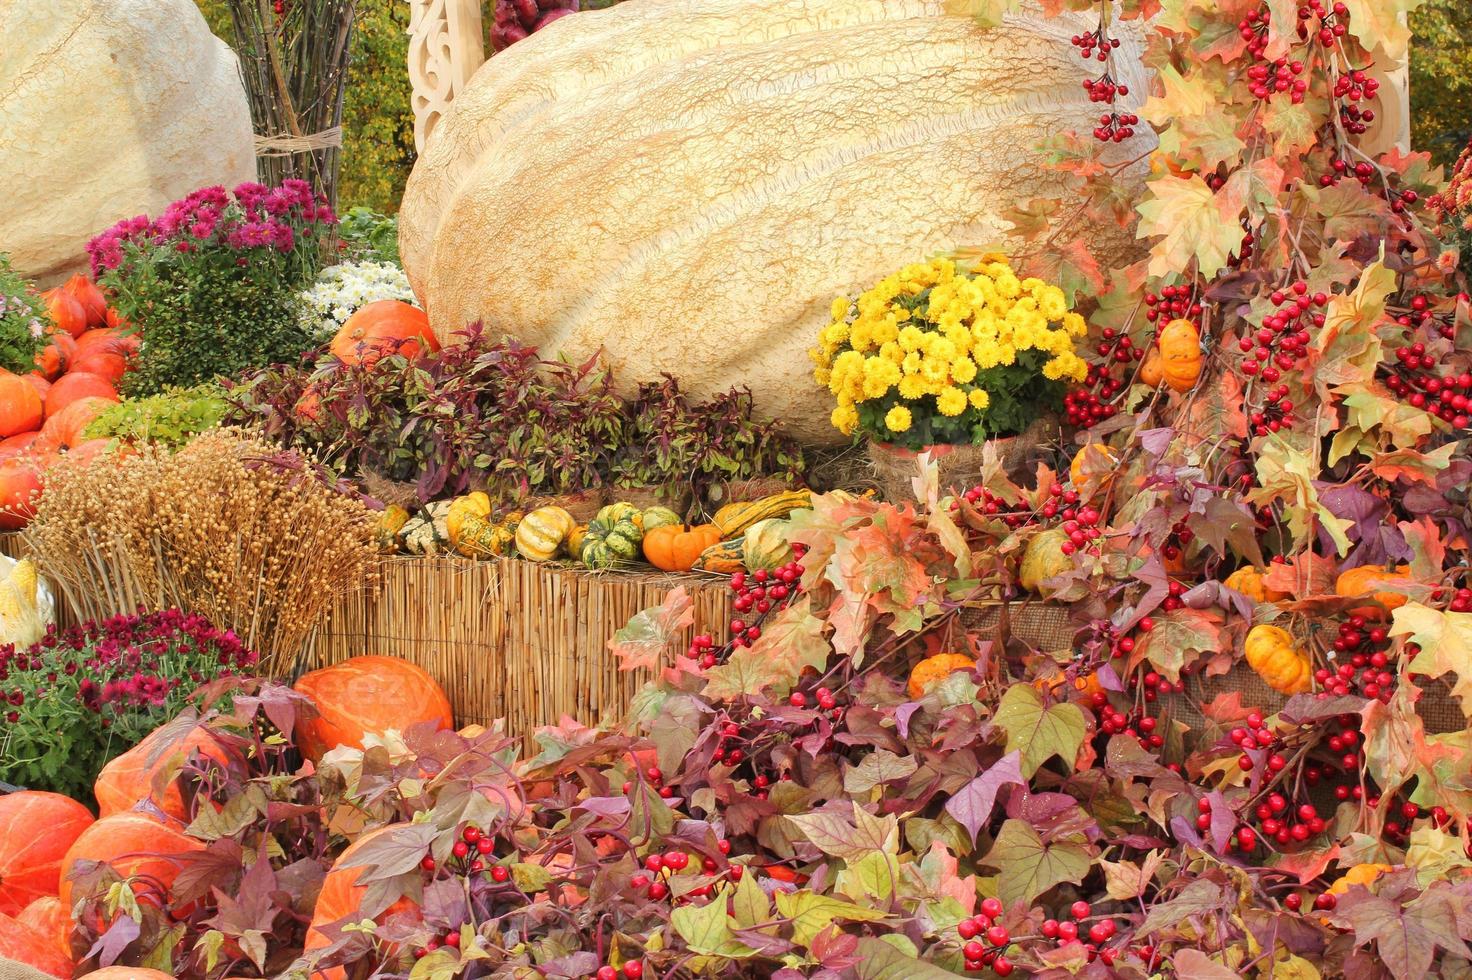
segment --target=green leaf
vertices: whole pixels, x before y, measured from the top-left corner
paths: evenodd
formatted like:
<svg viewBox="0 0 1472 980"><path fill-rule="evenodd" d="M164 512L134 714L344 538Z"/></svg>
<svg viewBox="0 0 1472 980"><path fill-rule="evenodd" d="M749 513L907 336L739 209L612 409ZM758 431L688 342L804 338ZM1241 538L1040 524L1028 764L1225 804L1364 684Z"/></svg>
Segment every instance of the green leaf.
<svg viewBox="0 0 1472 980"><path fill-rule="evenodd" d="M908 779L918 769L919 764L913 756L899 756L884 749L878 749L863 758L859 765L848 770L844 775L844 790L852 796L867 796L872 789L883 784Z"/></svg>
<svg viewBox="0 0 1472 980"><path fill-rule="evenodd" d="M523 893L530 895L545 891L552 882L552 876L542 864L519 862L511 866L512 880Z"/></svg>
<svg viewBox="0 0 1472 980"><path fill-rule="evenodd" d="M733 917L739 928L748 929L768 921L771 917L771 901L756 880L756 875L747 873L743 876L737 886L732 901Z"/></svg>
<svg viewBox="0 0 1472 980"><path fill-rule="evenodd" d="M1020 752L1021 773L1028 779L1051 757L1057 756L1071 766L1086 735L1087 724L1083 711L1076 705L1066 702L1044 707L1041 694L1028 683L1016 683L1004 694L993 722L1007 733L1006 752Z"/></svg>
<svg viewBox="0 0 1472 980"><path fill-rule="evenodd" d="M1092 867L1092 861L1080 834L1046 844L1028 822L1018 819L1008 819L1004 823L993 846L983 863L999 869L998 897L1009 907L1019 902L1028 903L1055 886L1065 882L1080 883Z"/></svg>
<svg viewBox="0 0 1472 980"><path fill-rule="evenodd" d="M859 939L857 950L858 961L853 968L855 976L860 980L954 980L958 975L903 951L887 940L894 937L885 936L880 938L864 937Z"/></svg>
<svg viewBox="0 0 1472 980"><path fill-rule="evenodd" d="M640 611L608 641L608 649L619 659L619 670L657 669L666 665L671 658L671 654L683 648L684 631L694 624L693 604L683 584L670 591L661 605Z"/></svg>
<svg viewBox="0 0 1472 980"><path fill-rule="evenodd" d="M725 893L724 889L705 905L685 905L675 909L671 914L671 922L676 931L692 952L713 956L740 958L755 955L755 951L735 939L731 931L726 910Z"/></svg>
<svg viewBox="0 0 1472 980"><path fill-rule="evenodd" d="M840 872L837 877L836 887L839 892L854 900L886 909L890 907L899 877L899 863L893 855L875 851L869 853Z"/></svg>
<svg viewBox="0 0 1472 980"><path fill-rule="evenodd" d="M778 892L775 897L778 912L785 918L792 920L793 941L803 947L808 947L818 933L837 920L864 922L874 921L885 917L885 912L875 909L867 909L857 905L807 891L799 891L794 893Z"/></svg>

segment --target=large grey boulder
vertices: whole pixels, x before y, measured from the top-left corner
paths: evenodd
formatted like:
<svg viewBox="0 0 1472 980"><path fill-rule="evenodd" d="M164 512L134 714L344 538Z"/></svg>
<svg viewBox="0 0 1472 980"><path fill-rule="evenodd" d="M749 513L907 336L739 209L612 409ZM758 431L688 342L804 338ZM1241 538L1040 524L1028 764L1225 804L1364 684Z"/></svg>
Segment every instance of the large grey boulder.
<svg viewBox="0 0 1472 980"><path fill-rule="evenodd" d="M50 282L86 267L85 244L94 235L120 219L142 213L155 213L196 187L255 179L254 143L248 105L234 52L211 33L193 0L0 0L0 189L0 251L9 252L19 272Z"/></svg>

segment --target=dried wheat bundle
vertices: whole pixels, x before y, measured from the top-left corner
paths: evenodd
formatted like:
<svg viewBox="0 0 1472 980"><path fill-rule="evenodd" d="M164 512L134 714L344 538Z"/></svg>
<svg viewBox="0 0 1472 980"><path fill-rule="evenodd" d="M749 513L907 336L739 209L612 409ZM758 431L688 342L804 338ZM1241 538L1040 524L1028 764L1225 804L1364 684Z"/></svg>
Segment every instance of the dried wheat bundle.
<svg viewBox="0 0 1472 980"><path fill-rule="evenodd" d="M153 447L80 465L63 461L48 471L47 486L23 539L42 570L81 618L99 618L145 606L153 609L174 606L204 614L219 626L234 629L274 673L291 669L325 612L345 594L376 585L374 516L357 497L321 480L311 462L237 430L208 432L175 453Z"/></svg>

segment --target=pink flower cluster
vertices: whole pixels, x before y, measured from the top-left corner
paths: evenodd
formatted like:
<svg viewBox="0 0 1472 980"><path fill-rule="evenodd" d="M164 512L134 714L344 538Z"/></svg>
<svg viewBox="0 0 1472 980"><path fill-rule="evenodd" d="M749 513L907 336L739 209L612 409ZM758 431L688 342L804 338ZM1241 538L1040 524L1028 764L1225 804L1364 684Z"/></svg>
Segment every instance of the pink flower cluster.
<svg viewBox="0 0 1472 980"><path fill-rule="evenodd" d="M169 205L163 214L153 221L143 215L123 220L91 240L87 246L94 277L122 264L130 247L142 249L159 248L186 253L217 246L239 253L262 248L289 254L303 235L336 223L336 215L305 180L289 179L273 189L254 182L242 183L229 193L221 186L204 187Z"/></svg>
<svg viewBox="0 0 1472 980"><path fill-rule="evenodd" d="M80 673L75 694L77 701L93 713L162 707L173 693L186 693L207 680L254 668L258 659L231 630L220 630L202 616L173 609L148 614L140 609L139 614L89 622L58 632L54 628L37 644L23 651L10 646L0 647L0 682L25 676L42 691ZM24 693L18 687L10 695L0 694L18 707L15 695Z"/></svg>

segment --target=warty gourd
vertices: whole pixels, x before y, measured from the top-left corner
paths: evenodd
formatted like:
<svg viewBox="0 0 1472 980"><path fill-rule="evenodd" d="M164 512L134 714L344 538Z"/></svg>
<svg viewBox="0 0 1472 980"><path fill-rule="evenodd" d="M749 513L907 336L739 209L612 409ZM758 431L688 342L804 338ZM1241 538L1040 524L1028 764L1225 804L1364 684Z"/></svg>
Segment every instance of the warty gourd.
<svg viewBox="0 0 1472 980"><path fill-rule="evenodd" d="M565 17L492 58L451 105L415 166L400 211L403 263L442 343L476 320L545 349L581 357L603 348L622 388L672 372L696 398L747 383L763 412L806 441L834 442L830 398L813 382L807 352L838 294L849 295L903 265L955 247L1005 240L1005 209L1059 191L1062 182L1045 169L1035 145L1066 128L1088 133L1099 114L1080 84L1089 71L1068 41L1084 24L1072 15L1047 20L1032 9L989 31L946 10L946 0L628 0L608 10ZM1130 92L1120 111L1135 111L1146 92L1137 24L1124 24L1117 63ZM1137 249L1126 228L1087 230L1107 261ZM1124 160L1144 157L1154 136L1145 131L1108 152Z"/></svg>

